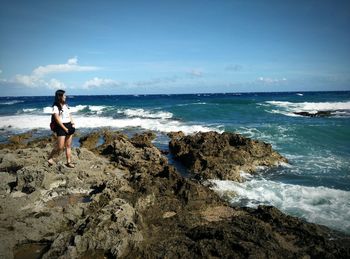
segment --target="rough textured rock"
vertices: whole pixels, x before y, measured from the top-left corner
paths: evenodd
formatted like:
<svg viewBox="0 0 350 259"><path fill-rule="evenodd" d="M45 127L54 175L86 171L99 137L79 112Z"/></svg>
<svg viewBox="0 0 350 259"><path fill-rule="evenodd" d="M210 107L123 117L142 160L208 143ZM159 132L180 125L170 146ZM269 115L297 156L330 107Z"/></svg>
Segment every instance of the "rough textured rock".
<svg viewBox="0 0 350 259"><path fill-rule="evenodd" d="M99 136L106 140L101 146L90 145L91 151L85 148L73 148L73 160L76 164L75 169L64 167L63 154L56 166L48 167L45 160L52 147L46 138L33 144L25 144L23 149L18 150L13 146L0 150L0 169L6 169L11 160L18 168L12 167L12 172L0 171L0 179L4 181L0 185L0 258L10 258L21 253L30 256L34 249L44 258L238 258L345 258L350 256L349 236L337 233L318 225L306 223L299 219L285 215L273 207L260 207L256 209L246 209L231 207L208 188L195 181L182 177L151 142L153 134L148 133L137 135L130 139L124 134L116 132L104 132ZM23 192L24 185L33 187L33 192ZM264 155L266 150L251 152ZM246 141L238 138L239 143Z"/></svg>
<svg viewBox="0 0 350 259"><path fill-rule="evenodd" d="M260 141L244 137L238 134L230 133L224 133L220 134L215 132L198 133L194 135L185 136L182 132L169 134L171 139L169 146L171 153L193 173L205 179L213 179L240 180L240 172L242 171L251 173L256 171L257 167L263 166L266 167L276 166L281 162L287 162L287 160L273 150L270 144Z"/></svg>

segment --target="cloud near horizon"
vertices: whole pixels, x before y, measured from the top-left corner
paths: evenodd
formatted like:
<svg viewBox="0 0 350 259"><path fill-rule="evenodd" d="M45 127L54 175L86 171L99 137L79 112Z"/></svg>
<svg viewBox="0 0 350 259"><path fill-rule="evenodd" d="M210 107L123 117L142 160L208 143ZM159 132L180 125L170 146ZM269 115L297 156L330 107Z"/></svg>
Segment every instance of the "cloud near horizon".
<svg viewBox="0 0 350 259"><path fill-rule="evenodd" d="M285 78L279 79L264 77L261 77L257 78L256 82L260 83L269 84L276 84L283 83L287 82L287 79Z"/></svg>
<svg viewBox="0 0 350 259"><path fill-rule="evenodd" d="M195 77L201 77L203 76L203 72L201 70L197 69L192 69L189 73L190 76Z"/></svg>
<svg viewBox="0 0 350 259"><path fill-rule="evenodd" d="M122 83L111 79L107 79L95 77L94 78L87 81L83 84L83 88L91 88L108 87L117 87L122 85Z"/></svg>
<svg viewBox="0 0 350 259"><path fill-rule="evenodd" d="M77 72L94 71L99 70L99 68L94 66L82 66L78 65L78 61L77 57L72 58L68 59L67 63L63 64L57 64L42 66L40 66L33 70L32 75L39 76L37 77L42 77L48 74L56 73Z"/></svg>
<svg viewBox="0 0 350 259"><path fill-rule="evenodd" d="M3 81L11 83L15 83L20 84L24 86L33 88L45 86L51 89L66 88L64 83L54 78L44 79L44 77L50 74L58 73L77 72L95 71L101 69L93 66L82 66L78 65L78 57L74 57L67 60L66 64L53 64L44 66L40 66L34 69L30 75L26 75L18 74L14 76L14 78L9 80L5 79Z"/></svg>

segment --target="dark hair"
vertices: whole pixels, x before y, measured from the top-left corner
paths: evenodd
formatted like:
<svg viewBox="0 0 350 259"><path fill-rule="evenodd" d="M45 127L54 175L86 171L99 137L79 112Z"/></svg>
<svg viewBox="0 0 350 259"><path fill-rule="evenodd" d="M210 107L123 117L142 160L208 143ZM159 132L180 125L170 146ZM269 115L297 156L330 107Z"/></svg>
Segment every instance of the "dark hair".
<svg viewBox="0 0 350 259"><path fill-rule="evenodd" d="M58 107L59 111L62 111L63 108L61 104L62 102L62 98L65 92L64 90L57 90L55 93L55 98L54 102L52 106L56 106L55 105Z"/></svg>

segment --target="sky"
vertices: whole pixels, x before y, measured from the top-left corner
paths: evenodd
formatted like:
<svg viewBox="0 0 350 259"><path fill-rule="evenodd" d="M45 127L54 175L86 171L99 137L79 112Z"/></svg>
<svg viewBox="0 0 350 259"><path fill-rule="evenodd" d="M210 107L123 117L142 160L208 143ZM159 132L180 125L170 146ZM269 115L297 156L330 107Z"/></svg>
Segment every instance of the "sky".
<svg viewBox="0 0 350 259"><path fill-rule="evenodd" d="M350 90L350 1L300 0L286 1L270 0L262 1L224 0L220 1L200 0L137 0L94 1L0 0L0 96L51 95L58 89L65 89L69 94L80 95L109 94L154 94L301 91Z"/></svg>

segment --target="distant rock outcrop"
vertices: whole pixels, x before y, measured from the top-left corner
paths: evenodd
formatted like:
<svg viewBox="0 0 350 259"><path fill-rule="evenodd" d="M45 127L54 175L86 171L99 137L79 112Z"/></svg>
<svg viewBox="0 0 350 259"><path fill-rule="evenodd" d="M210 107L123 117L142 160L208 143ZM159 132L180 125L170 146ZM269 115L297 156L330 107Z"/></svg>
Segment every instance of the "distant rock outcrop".
<svg viewBox="0 0 350 259"><path fill-rule="evenodd" d="M318 111L314 113L308 112L294 112L294 114L308 117L328 117L332 115L332 112L330 111Z"/></svg>
<svg viewBox="0 0 350 259"><path fill-rule="evenodd" d="M220 134L216 132L212 132L198 133L194 135L185 136L182 132L168 134L171 139L169 146L171 153L193 173L205 179L240 180L240 172L242 171L251 173L256 171L257 167L269 167L278 165L281 162L287 162L287 160L278 153L272 149L270 144L260 141L251 139L235 133L224 133Z"/></svg>

